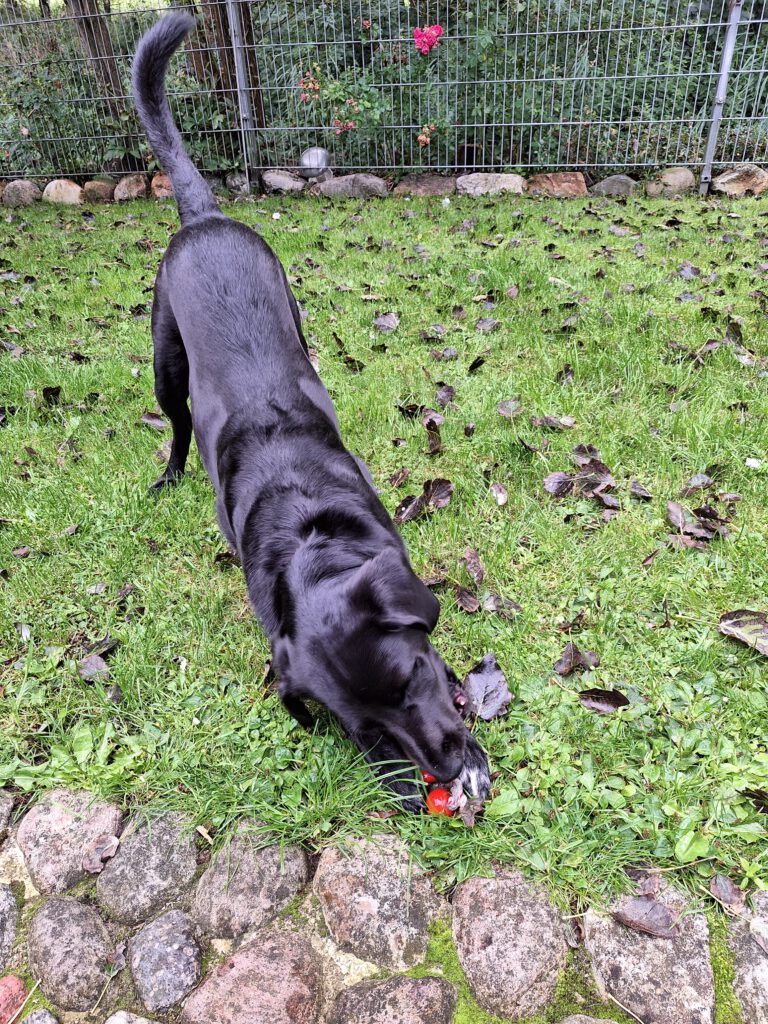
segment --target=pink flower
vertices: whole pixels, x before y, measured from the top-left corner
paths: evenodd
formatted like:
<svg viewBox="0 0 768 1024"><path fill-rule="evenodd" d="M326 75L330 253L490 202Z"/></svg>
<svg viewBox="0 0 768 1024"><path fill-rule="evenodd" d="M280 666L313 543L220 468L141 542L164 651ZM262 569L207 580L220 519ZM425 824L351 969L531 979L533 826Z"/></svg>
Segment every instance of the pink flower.
<svg viewBox="0 0 768 1024"><path fill-rule="evenodd" d="M443 34L443 28L439 25L425 26L423 29L415 28L413 34L416 47L418 51L424 55L428 55L433 48L438 44L440 38Z"/></svg>
<svg viewBox="0 0 768 1024"><path fill-rule="evenodd" d="M371 21L367 19L362 19L361 24L362 29L366 31L370 30L371 26Z"/></svg>

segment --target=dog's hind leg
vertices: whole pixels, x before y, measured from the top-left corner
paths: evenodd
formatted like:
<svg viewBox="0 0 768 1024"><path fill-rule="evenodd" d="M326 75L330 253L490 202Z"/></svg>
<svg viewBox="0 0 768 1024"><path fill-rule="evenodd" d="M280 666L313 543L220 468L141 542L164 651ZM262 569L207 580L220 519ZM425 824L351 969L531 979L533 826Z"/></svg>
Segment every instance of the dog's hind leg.
<svg viewBox="0 0 768 1024"><path fill-rule="evenodd" d="M154 350L155 395L161 409L171 421L173 432L171 451L167 467L159 479L153 484L153 488L158 489L177 482L183 475L192 435L192 421L188 405L189 391L189 364L180 334L168 302L164 300L158 282L152 312L152 331Z"/></svg>

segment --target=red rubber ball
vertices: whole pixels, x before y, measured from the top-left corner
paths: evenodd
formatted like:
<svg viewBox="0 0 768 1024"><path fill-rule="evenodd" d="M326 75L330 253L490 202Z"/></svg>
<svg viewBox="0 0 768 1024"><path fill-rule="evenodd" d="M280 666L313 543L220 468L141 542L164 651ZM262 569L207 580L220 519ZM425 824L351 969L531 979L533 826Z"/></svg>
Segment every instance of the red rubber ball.
<svg viewBox="0 0 768 1024"><path fill-rule="evenodd" d="M438 787L431 790L427 796L426 801L428 813L436 815L453 816L453 811L448 806L450 798L450 792L444 788Z"/></svg>

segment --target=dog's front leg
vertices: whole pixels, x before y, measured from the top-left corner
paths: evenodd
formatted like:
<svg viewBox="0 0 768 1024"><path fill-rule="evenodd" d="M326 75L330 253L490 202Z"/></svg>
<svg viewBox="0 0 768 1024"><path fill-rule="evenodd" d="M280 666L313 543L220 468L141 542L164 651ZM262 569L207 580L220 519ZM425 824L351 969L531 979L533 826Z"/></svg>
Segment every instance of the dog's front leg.
<svg viewBox="0 0 768 1024"><path fill-rule="evenodd" d="M490 774L487 755L472 734L468 732L466 743L463 768L459 776L464 792L470 797L484 801L487 797L491 786Z"/></svg>
<svg viewBox="0 0 768 1024"><path fill-rule="evenodd" d="M316 720L303 701L299 697L289 693L281 693L280 697L284 707L295 720L300 725L309 730L313 728Z"/></svg>

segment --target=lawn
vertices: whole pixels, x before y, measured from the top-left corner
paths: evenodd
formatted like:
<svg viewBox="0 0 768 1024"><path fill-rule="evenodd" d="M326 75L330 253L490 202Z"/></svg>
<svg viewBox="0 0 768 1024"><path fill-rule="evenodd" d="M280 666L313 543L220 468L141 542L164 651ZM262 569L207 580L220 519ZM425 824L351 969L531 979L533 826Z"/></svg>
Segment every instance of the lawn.
<svg viewBox="0 0 768 1024"><path fill-rule="evenodd" d="M83 786L132 806L181 807L217 838L242 816L258 817L284 838L320 846L343 834L395 830L445 886L498 860L545 879L561 901L601 901L626 884L625 867L659 863L699 893L717 870L745 886L768 885L768 672L765 657L717 633L719 616L735 608L765 608L767 585L768 211L764 202L680 201L398 201L334 204L308 199L234 204L227 212L260 229L288 270L349 447L367 461L390 512L431 478L448 478L456 485L449 505L401 526L417 573L446 578L436 589L443 608L434 643L460 676L493 650L514 694L507 715L476 727L497 776L486 815L473 830L456 821L414 816L376 817L391 804L336 725L325 717L313 735L291 722L264 676L269 647L248 608L243 580L216 526L212 490L194 453L189 476L172 492L149 494L167 436L140 421L153 406L148 309L154 272L177 218L174 207L143 203L84 212L42 207L5 216L0 224L0 403L7 408L0 436L0 591L3 656L0 680L0 783L29 792L56 785ZM571 453L576 444L595 445L615 478L619 512L608 521L595 498L547 495L543 478L573 468ZM692 508L711 503L731 520L727 534L695 548L669 542L668 499ZM518 603L520 611L465 611L455 588L476 589L462 558L467 547L477 550L486 575L478 589ZM420 414L405 416L397 405L434 407L443 382L456 389L441 428L442 451L431 455ZM597 670L561 676L552 669L569 640L600 657ZM89 645L107 636L118 645L104 654L110 676L84 681L77 668ZM630 703L611 715L599 715L578 700L586 688L619 689ZM707 470L713 487L681 498L688 479ZM576 425L559 431L530 423L542 416L573 417ZM399 327L383 334L373 320L388 311L399 314ZM514 398L523 410L510 420L496 404ZM651 501L630 497L632 479L647 487ZM430 352L454 348L458 358L438 361ZM498 504L491 484L503 484L509 501ZM731 506L715 499L723 491L741 495ZM398 487L389 480L403 466L410 476ZM693 357L710 339L727 342Z"/></svg>

